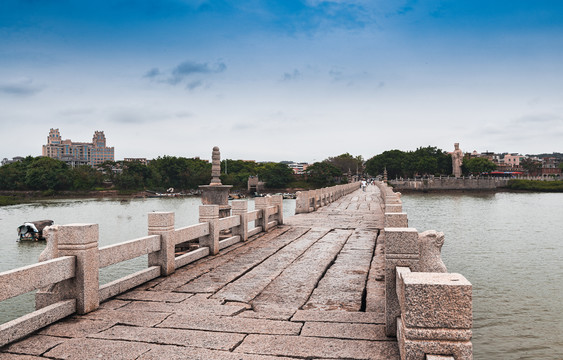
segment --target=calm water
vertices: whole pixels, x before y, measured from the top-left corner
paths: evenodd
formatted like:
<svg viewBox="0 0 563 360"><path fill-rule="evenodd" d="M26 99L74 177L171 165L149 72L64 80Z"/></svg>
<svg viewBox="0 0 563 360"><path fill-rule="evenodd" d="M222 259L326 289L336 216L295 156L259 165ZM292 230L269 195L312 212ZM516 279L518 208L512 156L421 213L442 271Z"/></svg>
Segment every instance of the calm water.
<svg viewBox="0 0 563 360"><path fill-rule="evenodd" d="M449 271L461 273L473 284L474 335L473 340L475 359L563 359L563 194L519 193L499 193L484 195L455 195L411 194L403 196L403 206L408 215L410 227L416 228L419 232L432 229L445 232L446 239L441 253Z"/></svg>
<svg viewBox="0 0 563 360"><path fill-rule="evenodd" d="M198 220L198 211L201 201L199 197L188 198L163 198L135 199L128 201L120 201L103 199L46 201L37 203L0 207L0 272L36 263L39 255L45 247L45 242L17 242L17 229L23 222L47 219L54 220L56 224L84 223L99 223L99 246L101 247L145 236L148 232L147 213L155 211L170 211L175 213L176 228L196 224ZM0 324L28 313L34 310L34 293L28 293L0 303ZM103 284L147 267L147 255L101 269L100 274L100 283ZM295 214L295 200L284 200L284 217ZM254 201L249 199L249 210L254 210Z"/></svg>

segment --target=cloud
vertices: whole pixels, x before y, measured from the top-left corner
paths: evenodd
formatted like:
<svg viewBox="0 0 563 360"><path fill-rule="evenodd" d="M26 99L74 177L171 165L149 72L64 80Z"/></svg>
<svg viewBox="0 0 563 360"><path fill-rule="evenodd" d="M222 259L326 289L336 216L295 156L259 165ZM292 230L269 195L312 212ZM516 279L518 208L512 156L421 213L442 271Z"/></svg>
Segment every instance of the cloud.
<svg viewBox="0 0 563 360"><path fill-rule="evenodd" d="M146 78L155 78L162 74L158 68L153 68L148 71L147 72L143 77Z"/></svg>
<svg viewBox="0 0 563 360"><path fill-rule="evenodd" d="M288 81L295 80L299 79L302 75L300 71L298 69L294 69L293 72L289 73L288 72L284 73L283 77L282 78L283 81Z"/></svg>
<svg viewBox="0 0 563 360"><path fill-rule="evenodd" d="M15 81L6 83L0 83L0 93L2 93L14 96L23 97L31 96L43 90L43 87L34 85L32 79L23 79Z"/></svg>
<svg viewBox="0 0 563 360"><path fill-rule="evenodd" d="M563 117L555 114L544 113L542 114L535 114L525 115L511 121L513 125L524 125L522 126L531 125L544 126L548 124L559 125L563 124Z"/></svg>
<svg viewBox="0 0 563 360"><path fill-rule="evenodd" d="M190 90L193 90L203 85L203 82L200 80L195 80L197 81L193 81L187 84L186 88Z"/></svg>
<svg viewBox="0 0 563 360"><path fill-rule="evenodd" d="M161 71L159 68L155 67L147 71L143 76L143 77L159 83L165 83L171 85L185 84L186 89L193 90L204 85L202 78L207 76L224 72L227 68L227 65L221 61L211 64L207 62L203 63L188 60L179 64L169 71Z"/></svg>
<svg viewBox="0 0 563 360"><path fill-rule="evenodd" d="M175 85L180 83L187 78L193 75L211 74L220 73L226 70L226 65L222 62L211 65L208 63L199 63L191 61L185 61L177 66L172 70L171 75L168 79L167 82L172 85Z"/></svg>
<svg viewBox="0 0 563 360"><path fill-rule="evenodd" d="M333 82L335 82L342 81L344 77L343 71L336 69L331 69L329 72L329 74Z"/></svg>

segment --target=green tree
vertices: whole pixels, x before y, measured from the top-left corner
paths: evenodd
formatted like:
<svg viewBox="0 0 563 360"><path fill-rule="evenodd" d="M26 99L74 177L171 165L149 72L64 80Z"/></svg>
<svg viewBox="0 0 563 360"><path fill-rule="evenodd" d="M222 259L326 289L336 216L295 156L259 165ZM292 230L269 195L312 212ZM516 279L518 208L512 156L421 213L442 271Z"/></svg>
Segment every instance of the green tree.
<svg viewBox="0 0 563 360"><path fill-rule="evenodd" d="M452 170L451 160L451 156L447 153L436 147L426 146L428 147L420 147L415 151L409 154L410 156L410 165L408 175L411 176L416 174L421 175L431 175L450 174Z"/></svg>
<svg viewBox="0 0 563 360"><path fill-rule="evenodd" d="M369 159L366 163L366 170L368 174L374 176L383 174L385 167L388 173L388 178L403 177L411 177L415 175L428 175L451 174L452 169L451 156L447 153L436 147L426 146L428 147L419 147L415 152L405 152L398 150L394 150L386 151Z"/></svg>
<svg viewBox="0 0 563 360"><path fill-rule="evenodd" d="M190 189L196 189L200 185L206 185L210 183L211 179L211 163L199 159L193 158L188 158L187 161L188 170L187 175L189 180L186 185Z"/></svg>
<svg viewBox="0 0 563 360"><path fill-rule="evenodd" d="M102 186L103 182L103 175L101 171L97 170L92 167L87 165L72 168L70 172L70 177L73 190L91 190L97 187Z"/></svg>
<svg viewBox="0 0 563 360"><path fill-rule="evenodd" d="M170 187L178 189L185 189L189 188L190 178L188 159L182 157L164 156L151 161L148 167L152 172L151 177L150 186L156 189L162 190L170 188Z"/></svg>
<svg viewBox="0 0 563 360"><path fill-rule="evenodd" d="M117 187L122 190L140 190L144 189L150 178L150 169L145 165L138 161L131 161L123 164L123 169L122 173L117 176L115 180Z"/></svg>
<svg viewBox="0 0 563 360"><path fill-rule="evenodd" d="M222 160L221 165L222 172L221 179L222 183L226 185L232 185L236 188L241 189L247 189L248 176L253 176L258 174L257 169L257 164L253 161L235 160L227 159L223 161Z"/></svg>
<svg viewBox="0 0 563 360"><path fill-rule="evenodd" d="M258 171L258 175L261 180L265 182L266 187L270 188L279 189L284 188L290 183L294 180L293 171L287 165L280 163L264 163L259 166Z"/></svg>
<svg viewBox="0 0 563 360"><path fill-rule="evenodd" d="M362 156L355 157L349 153L345 153L335 157L329 157L324 161L327 162L341 170L341 174L347 174L350 170L352 174L359 174L363 173L363 160Z"/></svg>
<svg viewBox="0 0 563 360"><path fill-rule="evenodd" d="M388 175L389 178L402 177L407 177L409 160L408 154L399 150L390 150L384 152L369 159L366 163L366 172L372 176L382 175L386 168Z"/></svg>
<svg viewBox="0 0 563 360"><path fill-rule="evenodd" d="M334 185L342 174L341 169L335 166L328 162L325 161L321 162L316 162L307 168L307 181L311 183L317 187L324 187Z"/></svg>
<svg viewBox="0 0 563 360"><path fill-rule="evenodd" d="M119 166L117 162L108 160L99 165L98 164L96 168L102 173L104 181L108 181L113 183L115 181L116 175L113 170L113 169L118 167Z"/></svg>
<svg viewBox="0 0 563 360"><path fill-rule="evenodd" d="M26 177L27 167L33 160L34 158L28 155L23 161L11 163L0 167L0 189L5 190L26 190L27 188L25 181Z"/></svg>
<svg viewBox="0 0 563 360"><path fill-rule="evenodd" d="M541 171L542 165L540 161L537 161L530 158L525 158L520 161L520 165L523 169L527 170L530 175L537 175L542 172Z"/></svg>
<svg viewBox="0 0 563 360"><path fill-rule="evenodd" d="M496 165L491 161L486 158L480 157L464 159L463 163L463 167L470 173L475 174L487 173L492 171L496 169Z"/></svg>
<svg viewBox="0 0 563 360"><path fill-rule="evenodd" d="M71 187L70 171L67 165L62 161L46 157L36 157L27 166L25 177L25 183L28 188L34 190L65 190Z"/></svg>

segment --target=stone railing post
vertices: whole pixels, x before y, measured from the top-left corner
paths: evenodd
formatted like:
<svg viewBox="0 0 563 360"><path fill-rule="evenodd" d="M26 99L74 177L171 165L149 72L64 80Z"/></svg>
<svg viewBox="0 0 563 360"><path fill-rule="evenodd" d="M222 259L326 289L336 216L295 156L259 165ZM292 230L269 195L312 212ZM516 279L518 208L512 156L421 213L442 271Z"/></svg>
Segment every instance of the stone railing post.
<svg viewBox="0 0 563 360"><path fill-rule="evenodd" d="M296 194L296 208L295 213L297 214L304 213L308 213L309 211L310 205L309 192L307 191L298 191Z"/></svg>
<svg viewBox="0 0 563 360"><path fill-rule="evenodd" d="M208 247L209 249L210 255L215 255L220 251L219 244L219 228L218 224L219 218L219 205L200 205L199 210L199 222L205 222L209 224L209 235L200 238L199 241L200 246Z"/></svg>
<svg viewBox="0 0 563 360"><path fill-rule="evenodd" d="M75 277L53 285L46 289L36 292L36 310L66 299L76 299L76 312L81 315L99 308L99 257L98 244L99 232L97 224L70 224L68 225L58 225L49 227L48 233L49 239L58 249L50 251L57 257L68 256L75 256Z"/></svg>
<svg viewBox="0 0 563 360"><path fill-rule="evenodd" d="M236 215L240 216L240 226L233 228L233 235L241 237L241 241L246 241L248 238L248 202L244 200L232 200L232 215Z"/></svg>
<svg viewBox="0 0 563 360"><path fill-rule="evenodd" d="M160 235L160 251L148 254L148 266L160 266L161 270L161 275L167 276L175 272L175 214L172 212L155 212L151 213L148 213L148 235Z"/></svg>
<svg viewBox="0 0 563 360"><path fill-rule="evenodd" d="M413 271L417 270L419 257L418 231L413 228L384 228L385 259L385 334L391 337L395 337L397 333L397 319L400 315L400 308L396 290L396 267L408 267Z"/></svg>
<svg viewBox="0 0 563 360"><path fill-rule="evenodd" d="M411 272L404 268L397 268L397 287L401 311L401 315L398 321L398 341L402 360L427 360L429 355L437 355L452 356L456 360L473 360L472 349L472 285L461 274L452 273Z"/></svg>
<svg viewBox="0 0 563 360"><path fill-rule="evenodd" d="M262 227L262 231L266 232L268 231L269 213L267 209L270 204L270 200L269 202L270 197L266 196L264 197L259 197L255 198L255 209L257 210L261 210L262 214L262 217L256 221L257 225Z"/></svg>
<svg viewBox="0 0 563 360"><path fill-rule="evenodd" d="M387 212L387 209L384 215L384 227L397 228L404 228L408 227L408 221L407 214L403 212ZM389 205L387 203L386 205L386 210Z"/></svg>
<svg viewBox="0 0 563 360"><path fill-rule="evenodd" d="M309 203L308 212L315 211L316 209L316 190L309 190L308 193L308 199Z"/></svg>
<svg viewBox="0 0 563 360"><path fill-rule="evenodd" d="M283 223L283 196L281 195L273 195L271 198L271 205L273 205L277 207L277 211L276 218L278 225L282 225Z"/></svg>

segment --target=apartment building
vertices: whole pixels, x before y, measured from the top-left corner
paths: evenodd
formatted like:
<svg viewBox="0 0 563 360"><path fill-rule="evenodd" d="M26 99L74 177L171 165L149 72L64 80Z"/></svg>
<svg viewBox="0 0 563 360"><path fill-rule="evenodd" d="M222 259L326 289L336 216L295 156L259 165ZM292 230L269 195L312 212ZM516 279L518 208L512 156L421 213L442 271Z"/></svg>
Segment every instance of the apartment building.
<svg viewBox="0 0 563 360"><path fill-rule="evenodd" d="M43 146L41 155L64 161L71 166L86 165L94 166L102 163L105 161L114 161L114 147L106 147L106 139L103 131L95 131L91 143L81 142L74 142L69 139L63 140L58 129L51 128L47 140L47 144Z"/></svg>

